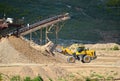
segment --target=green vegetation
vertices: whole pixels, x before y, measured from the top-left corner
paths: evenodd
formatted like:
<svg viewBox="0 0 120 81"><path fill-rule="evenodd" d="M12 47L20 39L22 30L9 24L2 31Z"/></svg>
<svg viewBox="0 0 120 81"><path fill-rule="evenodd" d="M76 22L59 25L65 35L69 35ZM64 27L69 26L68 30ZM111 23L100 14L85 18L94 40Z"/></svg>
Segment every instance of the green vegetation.
<svg viewBox="0 0 120 81"><path fill-rule="evenodd" d="M111 50L120 50L118 46L116 45L112 48L109 49Z"/></svg>
<svg viewBox="0 0 120 81"><path fill-rule="evenodd" d="M87 41L98 42L101 40L103 40L99 32L95 31L97 30L102 31L110 31L114 30L119 31L120 29L120 22L119 24L120 18L120 10L119 8L120 4L120 0L50 0L52 1L46 0L35 0L37 1L31 0L11 0L13 1L5 0L1 0L0 3L0 13L1 11L0 17L2 18L4 13L5 13L7 17L11 17L16 18L14 17L20 18L24 17L25 19L25 23L33 23L39 20L45 19L52 16L66 12L70 13L71 17L71 19L66 22L65 25L62 29L62 30L59 34L59 38L64 39L73 40L71 39L78 40ZM52 39L52 36L51 37ZM54 37L53 38L54 40Z"/></svg>
<svg viewBox="0 0 120 81"><path fill-rule="evenodd" d="M49 80L49 81L53 81L50 77Z"/></svg>
<svg viewBox="0 0 120 81"><path fill-rule="evenodd" d="M0 12L3 12L0 14L5 13L9 13L7 14L11 13L17 9L12 6L6 3L0 3Z"/></svg>
<svg viewBox="0 0 120 81"><path fill-rule="evenodd" d="M113 78L113 76L109 76L105 79L110 80L114 79Z"/></svg>
<svg viewBox="0 0 120 81"><path fill-rule="evenodd" d="M112 81L117 74L118 76L118 72L116 72L112 70L112 71L105 73L107 74L103 74L97 73L92 71L90 75L86 77L84 77L85 79L85 81Z"/></svg>
<svg viewBox="0 0 120 81"><path fill-rule="evenodd" d="M113 45L115 46L108 48L110 47L106 48L102 48L99 50L104 50L111 51L115 51L120 50L120 49L118 45Z"/></svg>
<svg viewBox="0 0 120 81"><path fill-rule="evenodd" d="M77 73L78 76L77 77L73 74L72 73L63 77L58 77L58 79L56 81L100 81L105 80L106 81L110 81L114 79L114 76L118 75L118 72L110 71L111 73L104 75L91 71L93 72L89 75L91 76L83 76L79 73ZM6 75L0 73L0 81L5 81L7 78L7 81L44 81L42 77L39 75L35 77L32 78L28 76L24 77L18 76L20 75L14 76L13 76L10 78ZM47 78L50 80L48 81L54 81L54 80L51 79L51 78ZM81 77L78 77L79 76Z"/></svg>
<svg viewBox="0 0 120 81"><path fill-rule="evenodd" d="M44 81L42 77L40 76L39 75L33 78L26 76L28 77L22 78L21 77L17 75L18 76L12 76L10 79L7 75L1 74L0 75L0 81L5 81L7 78L7 81ZM52 81L52 79L49 80Z"/></svg>
<svg viewBox="0 0 120 81"><path fill-rule="evenodd" d="M0 72L0 81L2 81L2 74Z"/></svg>
<svg viewBox="0 0 120 81"><path fill-rule="evenodd" d="M92 79L88 77L87 77L85 81L103 81L101 80L100 80L96 78Z"/></svg>
<svg viewBox="0 0 120 81"><path fill-rule="evenodd" d="M69 73L69 77L74 78L75 76L75 75L71 73L70 75Z"/></svg>
<svg viewBox="0 0 120 81"><path fill-rule="evenodd" d="M36 76L38 77L36 77L31 81L44 81L41 76Z"/></svg>
<svg viewBox="0 0 120 81"><path fill-rule="evenodd" d="M113 50L119 50L119 47L115 45L113 48Z"/></svg>
<svg viewBox="0 0 120 81"><path fill-rule="evenodd" d="M118 75L118 72L116 72L112 75L116 75L114 76Z"/></svg>
<svg viewBox="0 0 120 81"><path fill-rule="evenodd" d="M21 77L19 76L14 76L9 80L12 81L22 81Z"/></svg>
<svg viewBox="0 0 120 81"><path fill-rule="evenodd" d="M120 0L108 0L107 5L108 6L115 7L119 7L120 5Z"/></svg>
<svg viewBox="0 0 120 81"><path fill-rule="evenodd" d="M23 80L26 81L31 81L33 80L29 77L27 77Z"/></svg>
<svg viewBox="0 0 120 81"><path fill-rule="evenodd" d="M96 73L91 74L91 77L99 78L103 78L105 77L101 75Z"/></svg>
<svg viewBox="0 0 120 81"><path fill-rule="evenodd" d="M61 77L62 78L58 78L58 81L68 81L66 79Z"/></svg>
<svg viewBox="0 0 120 81"><path fill-rule="evenodd" d="M72 81L70 80L75 81L74 79L76 78L74 74L72 73L69 74L64 77L58 77L57 81Z"/></svg>
<svg viewBox="0 0 120 81"><path fill-rule="evenodd" d="M59 81L83 81L83 77L82 79L80 74L80 77L77 77L72 73L69 74L63 77L60 77L56 80ZM79 76L79 73L78 74Z"/></svg>

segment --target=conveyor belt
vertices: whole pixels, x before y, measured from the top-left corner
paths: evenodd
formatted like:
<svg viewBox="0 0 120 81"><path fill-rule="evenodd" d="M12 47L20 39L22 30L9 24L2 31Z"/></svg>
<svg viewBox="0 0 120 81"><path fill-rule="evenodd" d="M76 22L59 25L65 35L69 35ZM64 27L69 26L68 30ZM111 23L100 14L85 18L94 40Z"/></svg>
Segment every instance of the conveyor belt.
<svg viewBox="0 0 120 81"><path fill-rule="evenodd" d="M29 32L33 32L42 28L47 27L53 24L55 24L59 22L64 21L70 18L68 13L63 14L59 15L43 20L38 22L30 25L28 26L23 27L17 30L15 30L17 29L6 32L0 34L3 36L16 34L17 36L17 34L21 35L25 35L31 33Z"/></svg>

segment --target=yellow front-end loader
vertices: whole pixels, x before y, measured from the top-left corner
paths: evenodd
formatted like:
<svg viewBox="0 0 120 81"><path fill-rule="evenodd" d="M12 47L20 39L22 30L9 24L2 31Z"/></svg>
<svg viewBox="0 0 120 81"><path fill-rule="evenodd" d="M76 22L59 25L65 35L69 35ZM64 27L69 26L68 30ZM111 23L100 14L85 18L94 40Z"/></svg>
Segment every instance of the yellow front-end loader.
<svg viewBox="0 0 120 81"><path fill-rule="evenodd" d="M70 63L75 63L76 60L78 60L84 63L88 63L92 61L90 60L95 60L93 59L97 58L95 50L91 50L87 49L83 46L79 47L77 47L77 49L78 50L74 51L68 48L63 48L62 46L62 52L60 52L66 55L68 55L67 61Z"/></svg>

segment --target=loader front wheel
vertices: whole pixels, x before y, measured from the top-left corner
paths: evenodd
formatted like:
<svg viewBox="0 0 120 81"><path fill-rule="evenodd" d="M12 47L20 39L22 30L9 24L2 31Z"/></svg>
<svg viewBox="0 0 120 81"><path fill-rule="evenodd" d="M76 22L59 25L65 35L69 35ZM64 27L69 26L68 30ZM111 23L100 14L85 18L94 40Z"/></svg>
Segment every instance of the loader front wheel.
<svg viewBox="0 0 120 81"><path fill-rule="evenodd" d="M86 55L84 57L83 55L82 62L85 63L89 63L91 60L90 56Z"/></svg>
<svg viewBox="0 0 120 81"><path fill-rule="evenodd" d="M68 63L75 63L75 59L76 61L75 57L72 56L67 58Z"/></svg>

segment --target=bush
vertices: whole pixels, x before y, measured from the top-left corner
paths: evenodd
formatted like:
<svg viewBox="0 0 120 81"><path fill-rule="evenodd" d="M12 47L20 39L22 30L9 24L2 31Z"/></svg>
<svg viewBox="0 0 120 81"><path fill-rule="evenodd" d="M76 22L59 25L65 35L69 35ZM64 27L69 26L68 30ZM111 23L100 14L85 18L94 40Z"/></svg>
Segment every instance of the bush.
<svg viewBox="0 0 120 81"><path fill-rule="evenodd" d="M53 81L50 77L49 80L49 81Z"/></svg>
<svg viewBox="0 0 120 81"><path fill-rule="evenodd" d="M86 80L87 81L91 81L91 79L87 77Z"/></svg>
<svg viewBox="0 0 120 81"><path fill-rule="evenodd" d="M14 76L9 80L12 81L44 81L41 76L38 76L32 79L30 78L32 77L26 77L23 79L19 76ZM4 81L2 79L1 73L0 76L0 81ZM52 81L52 80L53 79L49 80Z"/></svg>
<svg viewBox="0 0 120 81"><path fill-rule="evenodd" d="M41 76L36 76L38 77L36 77L31 81L44 81Z"/></svg>
<svg viewBox="0 0 120 81"><path fill-rule="evenodd" d="M119 50L119 47L115 45L113 48L113 50Z"/></svg>
<svg viewBox="0 0 120 81"><path fill-rule="evenodd" d="M9 80L12 81L22 81L21 77L19 76L14 76Z"/></svg>
<svg viewBox="0 0 120 81"><path fill-rule="evenodd" d="M87 76L86 81L102 81L96 78L92 79L88 77Z"/></svg>
<svg viewBox="0 0 120 81"><path fill-rule="evenodd" d="M27 77L23 80L26 81L32 81L30 77Z"/></svg>

